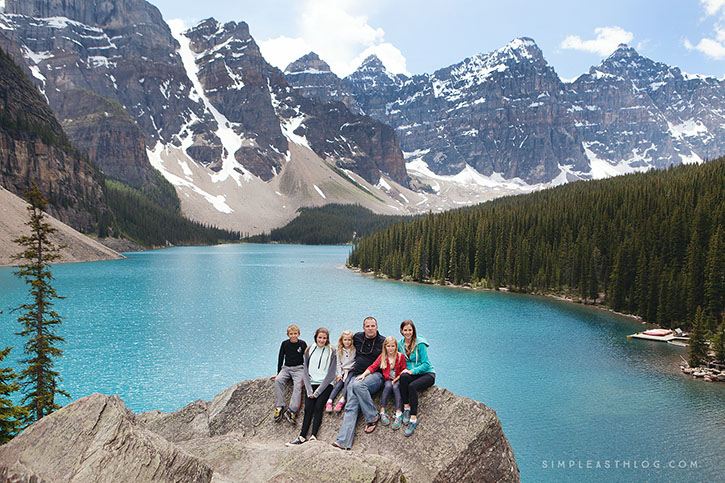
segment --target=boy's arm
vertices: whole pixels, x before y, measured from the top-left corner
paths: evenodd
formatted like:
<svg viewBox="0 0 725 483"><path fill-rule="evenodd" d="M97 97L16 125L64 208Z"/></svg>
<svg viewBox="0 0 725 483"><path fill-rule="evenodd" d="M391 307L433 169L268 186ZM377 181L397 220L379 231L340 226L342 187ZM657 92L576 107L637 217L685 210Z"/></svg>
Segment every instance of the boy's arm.
<svg viewBox="0 0 725 483"><path fill-rule="evenodd" d="M284 355L285 357L284 351L285 345L285 341L283 341L280 346L279 354L278 357L277 374L279 373L282 367L284 360Z"/></svg>

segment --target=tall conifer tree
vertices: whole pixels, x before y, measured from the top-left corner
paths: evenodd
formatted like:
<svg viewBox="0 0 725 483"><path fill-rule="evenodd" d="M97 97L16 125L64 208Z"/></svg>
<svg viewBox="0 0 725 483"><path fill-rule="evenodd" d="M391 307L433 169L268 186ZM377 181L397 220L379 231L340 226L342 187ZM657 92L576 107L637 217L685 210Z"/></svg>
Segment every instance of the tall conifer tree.
<svg viewBox="0 0 725 483"><path fill-rule="evenodd" d="M50 240L50 236L56 230L43 220L43 210L48 203L34 183L29 191L25 191L30 219L26 224L30 227L31 234L15 240L24 250L13 257L17 260L23 261L15 273L19 277L30 287L31 302L24 304L18 308L25 312L18 319L24 329L17 334L28 339L24 347L27 358L21 361L26 366L20 374L21 386L25 394L23 402L28 412L28 418L30 422L38 420L60 407L55 402L56 394L70 396L59 388L61 377L54 369L54 360L62 355L62 351L55 346L65 340L55 333L56 328L62 321L60 315L53 310L54 300L60 298L51 284L53 278L49 266L51 262L59 258L59 248Z"/></svg>

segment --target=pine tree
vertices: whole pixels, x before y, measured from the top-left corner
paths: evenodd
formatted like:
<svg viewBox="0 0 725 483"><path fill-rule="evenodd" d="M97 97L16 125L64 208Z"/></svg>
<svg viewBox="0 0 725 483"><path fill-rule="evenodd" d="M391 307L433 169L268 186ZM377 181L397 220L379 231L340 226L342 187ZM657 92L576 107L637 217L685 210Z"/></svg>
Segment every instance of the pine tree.
<svg viewBox="0 0 725 483"><path fill-rule="evenodd" d="M12 368L0 368L0 446L11 440L22 428L23 422L28 414L22 406L16 406L10 398L11 394L19 390L20 386L17 382L18 377ZM10 352L13 347L8 347L0 351L0 361L1 363Z"/></svg>
<svg viewBox="0 0 725 483"><path fill-rule="evenodd" d="M55 346L65 340L61 337L55 334L55 329L62 321L60 316L52 309L54 299L60 299L51 283L53 278L48 264L59 258L58 252L63 247L56 247L49 237L56 230L43 220L43 210L47 203L37 186L33 184L30 190L24 192L29 205L30 222L26 223L31 228L31 234L15 240L24 250L13 257L17 260L24 260L15 273L18 277L23 278L28 286L33 301L22 305L18 308L25 312L18 319L24 329L16 335L28 338L24 348L28 357L20 362L27 365L20 374L21 386L25 394L23 402L28 412L28 422L36 421L60 407L55 402L56 394L70 396L58 387L61 378L54 369L54 359L62 355L62 351Z"/></svg>
<svg viewBox="0 0 725 483"><path fill-rule="evenodd" d="M725 322L721 322L718 328L716 329L715 334L711 339L713 349L715 352L715 357L718 361L725 362Z"/></svg>
<svg viewBox="0 0 725 483"><path fill-rule="evenodd" d="M708 354L707 356L708 349L705 340L705 314L701 307L697 307L695 319L690 340L690 352L689 363L690 367L698 367L702 361L707 360Z"/></svg>

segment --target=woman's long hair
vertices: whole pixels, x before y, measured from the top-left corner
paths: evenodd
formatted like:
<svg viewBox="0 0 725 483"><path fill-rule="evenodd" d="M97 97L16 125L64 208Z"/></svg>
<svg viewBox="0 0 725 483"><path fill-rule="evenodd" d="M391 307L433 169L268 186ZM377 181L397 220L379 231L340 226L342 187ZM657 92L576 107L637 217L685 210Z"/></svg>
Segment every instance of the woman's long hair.
<svg viewBox="0 0 725 483"><path fill-rule="evenodd" d="M325 327L320 327L315 331L314 338L314 346L317 346L317 336L321 333L325 333L327 336L327 343L325 347L330 347L330 342L329 333L328 329L324 328ZM313 346L313 344L307 346L305 350L305 354L308 352L309 348Z"/></svg>
<svg viewBox="0 0 725 483"><path fill-rule="evenodd" d="M415 326L412 320L405 320L400 324L401 336L402 334L402 329L406 326L411 326L413 331L411 342L409 347L408 343L404 342L405 355L409 358L412 353L414 353L417 347L417 331Z"/></svg>

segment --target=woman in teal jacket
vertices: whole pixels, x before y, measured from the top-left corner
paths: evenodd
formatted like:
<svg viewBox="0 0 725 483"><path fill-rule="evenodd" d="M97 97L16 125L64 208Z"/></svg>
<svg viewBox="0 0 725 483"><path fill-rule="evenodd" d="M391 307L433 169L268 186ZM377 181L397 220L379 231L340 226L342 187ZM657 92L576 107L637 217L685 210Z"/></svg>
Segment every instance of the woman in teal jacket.
<svg viewBox="0 0 725 483"><path fill-rule="evenodd" d="M407 361L407 368L400 374L400 391L403 404L403 422L406 426L405 433L406 437L412 435L418 423L417 415L418 397L418 392L432 386L435 381L435 371L428 357L428 342L422 337L417 335L416 327L411 320L406 320L401 323L400 331L403 336L399 343L399 351L405 354Z"/></svg>

